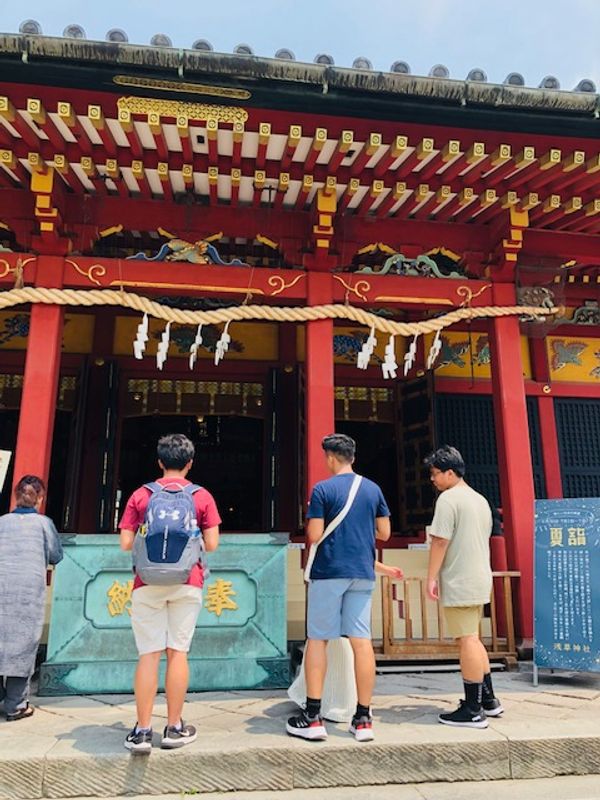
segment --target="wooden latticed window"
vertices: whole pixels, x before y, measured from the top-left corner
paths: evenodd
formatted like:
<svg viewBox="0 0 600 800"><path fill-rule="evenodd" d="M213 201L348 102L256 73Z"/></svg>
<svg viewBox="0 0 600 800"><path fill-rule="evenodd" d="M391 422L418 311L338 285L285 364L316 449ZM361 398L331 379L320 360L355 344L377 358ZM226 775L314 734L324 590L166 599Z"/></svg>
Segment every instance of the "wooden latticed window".
<svg viewBox="0 0 600 800"><path fill-rule="evenodd" d="M539 499L543 499L547 497L546 484L542 454L542 444L541 439L537 398L533 397L527 397L527 407L529 432L534 484L535 497Z"/></svg>
<svg viewBox="0 0 600 800"><path fill-rule="evenodd" d="M260 417L265 415L263 400L263 383L220 381L166 380L130 379L127 383L127 388L124 407L125 417L141 416L158 412L168 414L188 414L233 415Z"/></svg>
<svg viewBox="0 0 600 800"><path fill-rule="evenodd" d="M600 497L600 400L561 398L555 400L555 408L564 497L570 498L583 497Z"/></svg>
<svg viewBox="0 0 600 800"><path fill-rule="evenodd" d="M23 387L23 375L17 374L6 374L4 373L0 375L0 410L19 409L21 402L21 398ZM74 410L77 387L77 378L74 376L61 376L58 387L57 402L57 409L69 411Z"/></svg>
<svg viewBox="0 0 600 800"><path fill-rule="evenodd" d="M478 396L451 394L436 394L435 398L436 436L436 448L445 444L454 446L462 453L466 466L466 479L471 486L486 497L492 506L500 508L501 504L498 470L496 438L492 400L491 396Z"/></svg>

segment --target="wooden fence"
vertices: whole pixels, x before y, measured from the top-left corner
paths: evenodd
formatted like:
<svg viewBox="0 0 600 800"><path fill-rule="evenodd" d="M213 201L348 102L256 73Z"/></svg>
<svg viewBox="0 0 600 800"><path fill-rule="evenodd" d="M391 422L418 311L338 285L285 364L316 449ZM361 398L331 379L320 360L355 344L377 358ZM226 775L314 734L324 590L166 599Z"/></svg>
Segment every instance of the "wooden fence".
<svg viewBox="0 0 600 800"><path fill-rule="evenodd" d="M458 647L454 639L448 637L445 631L443 608L426 596L426 578L408 578L393 582L389 577L382 577L382 612L383 634L382 644L375 647L378 661L385 660L417 661L434 660L451 660L458 658ZM513 582L520 577L520 573L513 571L493 572L494 587L489 604L485 606L480 631L482 640L488 650L490 658L504 661L509 667L515 665L517 658L513 606Z"/></svg>

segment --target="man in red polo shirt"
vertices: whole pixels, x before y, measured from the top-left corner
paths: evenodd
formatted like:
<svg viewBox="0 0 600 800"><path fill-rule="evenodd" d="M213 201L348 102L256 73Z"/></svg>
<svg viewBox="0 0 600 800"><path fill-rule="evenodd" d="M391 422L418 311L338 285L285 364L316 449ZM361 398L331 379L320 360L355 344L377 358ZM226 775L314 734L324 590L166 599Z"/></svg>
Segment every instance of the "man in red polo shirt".
<svg viewBox="0 0 600 800"><path fill-rule="evenodd" d="M167 665L165 683L168 717L161 744L164 749L177 748L196 740L196 728L182 721L182 712L189 680L187 656L202 605L203 567L199 562L193 567L185 584L161 585L145 585L137 575L134 580L131 613L131 621L139 657L135 678L135 692L138 720L125 741L125 747L133 752L148 753L152 746L152 712L158 685L158 669L162 653L166 651ZM177 490L191 484L185 477L191 468L195 452L193 443L182 434L171 434L160 438L157 448L158 463L164 475L155 483ZM212 495L203 488L198 488L192 495L198 526L202 532L205 551L214 551L218 545L221 519ZM143 485L130 497L119 525L122 550L131 550L136 534L143 523L152 492Z"/></svg>

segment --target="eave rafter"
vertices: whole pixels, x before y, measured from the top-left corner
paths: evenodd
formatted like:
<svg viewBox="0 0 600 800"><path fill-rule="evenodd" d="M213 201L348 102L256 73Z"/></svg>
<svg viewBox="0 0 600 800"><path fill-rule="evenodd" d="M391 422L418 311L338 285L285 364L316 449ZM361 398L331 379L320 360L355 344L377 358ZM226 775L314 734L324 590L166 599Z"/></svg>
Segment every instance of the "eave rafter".
<svg viewBox="0 0 600 800"><path fill-rule="evenodd" d="M30 188L31 175L44 169L54 169L58 183L69 193L171 200L182 194L202 195L210 205L250 206L305 210L320 189L337 193L336 215L489 225L510 209L529 213L530 227L592 233L598 228L597 183L600 172L600 147L593 141L571 145L564 140L551 147L508 134L504 141L485 146L481 132L452 130L432 136L401 132L390 134L391 124L367 133L330 117L311 125L263 111L250 117L242 108L124 97L132 103L116 103L114 96L102 95L85 105L65 100L48 100L41 89L34 96L12 100L10 93L0 96L0 186Z"/></svg>

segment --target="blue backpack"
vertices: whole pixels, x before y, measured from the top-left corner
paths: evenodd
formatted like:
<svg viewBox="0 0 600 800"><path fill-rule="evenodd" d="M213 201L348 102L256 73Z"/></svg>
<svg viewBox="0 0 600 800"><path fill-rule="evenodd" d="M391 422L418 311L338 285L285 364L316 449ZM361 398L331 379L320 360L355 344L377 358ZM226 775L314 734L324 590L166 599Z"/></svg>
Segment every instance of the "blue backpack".
<svg viewBox="0 0 600 800"><path fill-rule="evenodd" d="M133 548L133 564L135 572L145 584L156 585L173 585L186 583L195 564L201 561L203 552L203 544L200 530L197 523L196 511L193 496L201 487L190 483L182 487L176 483L165 485L154 482L144 485L151 493L145 515L144 523L135 537Z"/></svg>

